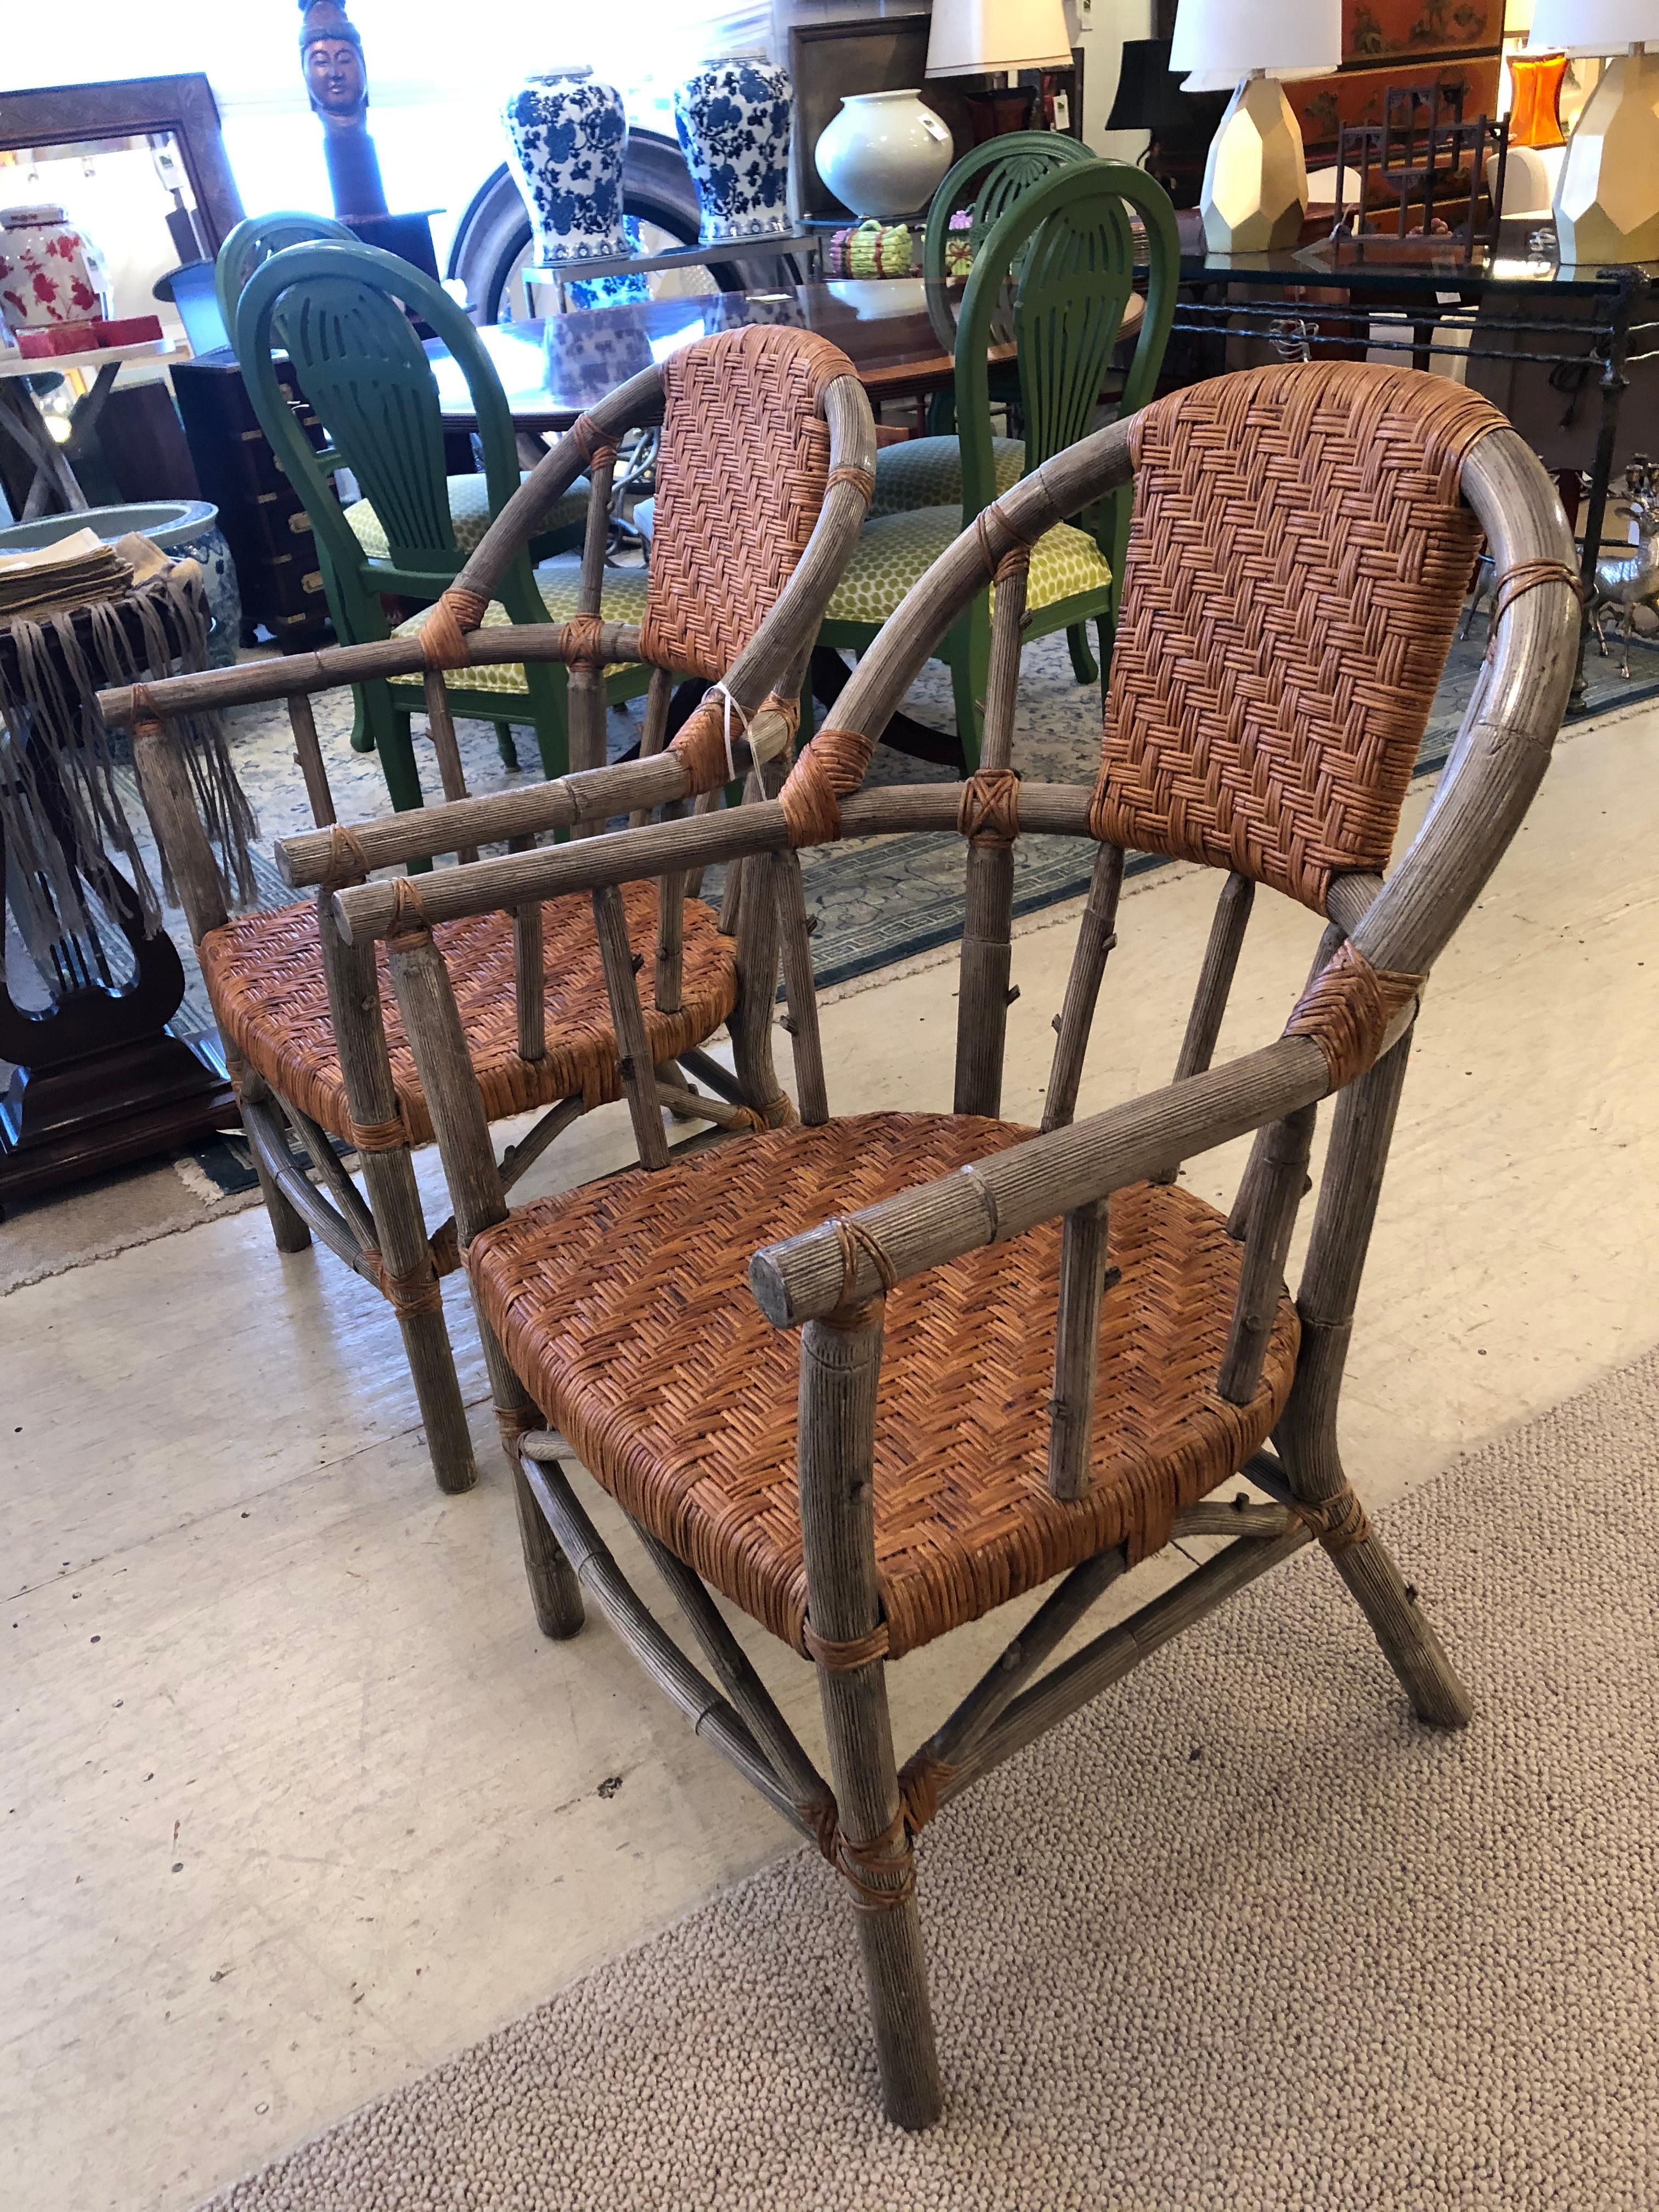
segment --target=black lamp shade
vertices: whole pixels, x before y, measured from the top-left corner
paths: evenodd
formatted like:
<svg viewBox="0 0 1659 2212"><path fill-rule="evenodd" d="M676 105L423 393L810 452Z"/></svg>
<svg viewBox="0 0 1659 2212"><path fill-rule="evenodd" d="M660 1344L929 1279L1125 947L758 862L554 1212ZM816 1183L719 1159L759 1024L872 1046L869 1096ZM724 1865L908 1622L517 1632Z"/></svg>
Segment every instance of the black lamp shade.
<svg viewBox="0 0 1659 2212"><path fill-rule="evenodd" d="M1187 94L1181 90L1181 76L1170 70L1170 39L1128 40L1123 45L1121 70L1114 104L1105 126L1111 130L1147 129L1168 149L1188 144L1208 146L1231 98L1227 93Z"/></svg>

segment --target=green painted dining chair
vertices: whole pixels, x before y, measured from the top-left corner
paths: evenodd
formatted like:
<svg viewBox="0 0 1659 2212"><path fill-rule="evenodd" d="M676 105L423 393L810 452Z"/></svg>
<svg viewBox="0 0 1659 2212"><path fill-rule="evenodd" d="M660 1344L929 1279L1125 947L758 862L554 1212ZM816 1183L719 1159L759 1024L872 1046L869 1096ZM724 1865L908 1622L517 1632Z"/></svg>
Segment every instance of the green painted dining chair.
<svg viewBox="0 0 1659 2212"><path fill-rule="evenodd" d="M927 217L922 260L931 303L937 301L964 259L969 266L1000 218L1024 194L1062 169L1096 159L1081 142L1059 131L1024 131L1003 135L971 149L951 167L935 192ZM876 515L961 501L962 471L953 392L936 393L928 409L929 434L879 449L871 514ZM993 463L998 494L1017 483L1024 466L1024 442L1008 436L992 440ZM994 373L993 398L1018 395L1016 389ZM948 351L955 344L946 307L941 337Z"/></svg>
<svg viewBox="0 0 1659 2212"><path fill-rule="evenodd" d="M1133 283L1137 247L1127 208L1142 216L1150 270L1146 308L1114 414L1128 415L1151 399L1167 341L1179 276L1179 246L1172 205L1164 191L1140 169L1092 158L1074 161L1008 200L976 251L957 325L955 352L961 498L872 514L829 606L819 643L862 652L944 548L1006 489L999 478L991 417L989 346L1012 328L1024 431L1016 480L1094 429ZM1095 623L1103 669L1109 659L1129 519L1127 495L1114 492L1075 522L1056 525L1035 547L1027 585L1026 640ZM982 592L934 648L951 671L957 737L967 771L976 769L989 654L991 593Z"/></svg>
<svg viewBox="0 0 1659 2212"><path fill-rule="evenodd" d="M253 271L276 253L296 245L318 242L356 243L356 235L344 222L301 211L280 210L245 220L227 236L215 263L216 295L226 331L234 342L238 302ZM462 550L470 552L478 544L493 517L485 475L474 471L450 474L447 479L452 524ZM530 548L533 561L580 546L585 520L586 488L580 479ZM387 558L386 536L370 500L360 499L347 504L346 514L354 532L372 558Z"/></svg>
<svg viewBox="0 0 1659 2212"><path fill-rule="evenodd" d="M441 288L404 260L358 243L331 240L288 246L252 270L236 304L236 352L259 423L310 519L334 625L342 643L368 643L394 634L386 598L435 603L521 483L514 425L497 375L469 319ZM562 665L483 667L450 688L451 713L494 723L507 764L517 765L510 726L532 726L546 775L562 775L568 764L567 677ZM566 619L576 608L575 570L532 569L532 562L579 544L586 521L585 482L508 570L486 620L523 623ZM418 684L370 680L356 685L356 747L378 751L394 808L422 804L409 718L425 703ZM427 323L453 359L466 384L485 465L480 477L447 477L438 383L409 313ZM610 621L637 622L645 603L644 573L607 572L604 611ZM285 355L328 442L314 448L278 380L276 354ZM612 672L606 695L614 702L644 688L637 671ZM336 495L333 474L349 469L364 497L345 507ZM456 514L456 486L465 487L465 512Z"/></svg>

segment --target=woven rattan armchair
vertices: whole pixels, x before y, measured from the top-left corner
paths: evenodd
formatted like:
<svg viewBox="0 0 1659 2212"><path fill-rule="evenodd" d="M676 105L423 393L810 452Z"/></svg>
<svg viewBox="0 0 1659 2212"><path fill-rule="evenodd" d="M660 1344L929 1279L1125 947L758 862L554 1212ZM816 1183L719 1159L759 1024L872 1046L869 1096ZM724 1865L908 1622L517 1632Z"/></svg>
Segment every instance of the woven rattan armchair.
<svg viewBox="0 0 1659 2212"><path fill-rule="evenodd" d="M342 883L504 841L512 850L707 794L788 747L811 636L867 503L874 446L871 408L846 356L812 333L769 327L712 336L632 380L577 423L501 515L420 635L103 694L106 718L131 726L145 798L185 904L280 1251L301 1250L314 1233L391 1301L401 1327L438 1483L448 1492L470 1488L477 1474L438 1279L458 1263L453 1219L428 1235L410 1152L431 1136L432 1116L396 1009L384 1009L373 949L339 941L327 902ZM642 1158L655 1165L668 1157L659 1107L739 1128L775 1125L793 1112L769 1057L775 933L769 934L755 1000L741 918L717 918L678 875L663 883L477 913L443 931L470 1075L488 1118L546 1109L499 1169L510 1183L584 1110L629 1096ZM578 769L561 779L342 828L336 825L310 698L373 673L420 673L448 790L465 793L442 671L507 660L567 665ZM285 696L319 830L278 849L286 880L314 897L231 920L168 718ZM482 623L496 579L582 468L593 483L578 615L566 623L513 628ZM643 620L636 628L599 620L608 479L625 429L661 423L659 516ZM606 768L603 669L621 661L651 668L641 759ZM616 961L650 969L623 1032L613 1027L604 975ZM715 690L665 746L675 670L715 680ZM726 1024L733 1036L736 1077L697 1049ZM358 1152L364 1191L344 1171L331 1137ZM556 1583L537 1585L548 1626L562 1620ZM297 1140L319 1183L297 1165L289 1137ZM711 1086L692 1089L678 1062ZM666 1079L647 1097L653 1066Z"/></svg>
<svg viewBox="0 0 1659 2212"><path fill-rule="evenodd" d="M864 1955L886 2111L914 2128L942 2109L916 1901L913 1839L940 1805L1254 1579L1317 1540L1356 1598L1422 1721L1459 1727L1472 1708L1438 1638L1345 1477L1335 1430L1343 1361L1414 1018L1428 970L1504 852L1544 771L1571 683L1578 625L1571 538L1541 467L1486 402L1443 379L1360 364L1309 364L1227 376L1178 393L1053 458L987 509L916 586L785 783L779 801L428 879L414 903L371 884L337 897L338 925L356 945L383 939L454 1183L470 1194L459 1227L481 1315L548 1429L524 1439L525 1470L581 1583L688 1717L845 1876ZM828 1117L510 1212L492 1170L433 927L475 908L743 856L744 905L807 843L956 826L968 842L955 1113ZM1023 578L1036 538L1133 477L1135 504L1100 772L1093 789L1019 782L1011 769ZM1213 866L1226 876L1173 1083L1079 1123L1073 1113L1129 846ZM1092 837L1098 854L1063 1006L1040 1133L1000 1120L1014 839L1028 830ZM872 747L927 653L990 575L999 585L983 766L964 787L858 791ZM1310 981L1279 1037L1218 1067L1211 1055L1256 887L1299 901L1328 922ZM1398 870L1382 880L1431 701L1483 532L1499 576L1493 645L1428 817ZM908 1761L895 1762L884 1682L888 1661L1052 1583L1003 1656ZM559 1462L574 1455L632 1516L712 1665L712 1682L671 1642L625 1583ZM834 1783L821 1778L716 1610L709 1585L817 1665ZM1206 1565L1046 1672L1044 1663L1105 1588L1181 1534L1231 1538ZM1254 1130L1256 1144L1230 1217L1176 1183L1181 1163ZM1283 1280L1319 1102L1335 1097L1334 1125L1298 1296ZM1241 1474L1268 1502L1206 1500Z"/></svg>

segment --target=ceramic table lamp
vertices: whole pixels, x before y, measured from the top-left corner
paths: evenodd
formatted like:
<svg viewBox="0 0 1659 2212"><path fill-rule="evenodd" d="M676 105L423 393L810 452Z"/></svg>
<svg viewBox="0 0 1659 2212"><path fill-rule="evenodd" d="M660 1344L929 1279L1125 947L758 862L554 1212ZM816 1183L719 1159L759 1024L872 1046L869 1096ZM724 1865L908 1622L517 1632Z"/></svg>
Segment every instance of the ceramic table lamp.
<svg viewBox="0 0 1659 2212"><path fill-rule="evenodd" d="M1201 204L1207 248L1216 253L1257 252L1296 246L1308 205L1307 175L1300 130L1282 90L1280 79L1330 75L1340 64L1341 0L1180 0L1170 62L1171 70L1188 72L1182 89L1209 92L1229 83L1237 87L1208 152Z"/></svg>
<svg viewBox="0 0 1659 2212"><path fill-rule="evenodd" d="M1561 50L1571 56L1604 58L1607 64L1573 128L1556 189L1553 209L1561 263L1590 264L1659 259L1659 0L1537 0L1528 40L1529 53Z"/></svg>

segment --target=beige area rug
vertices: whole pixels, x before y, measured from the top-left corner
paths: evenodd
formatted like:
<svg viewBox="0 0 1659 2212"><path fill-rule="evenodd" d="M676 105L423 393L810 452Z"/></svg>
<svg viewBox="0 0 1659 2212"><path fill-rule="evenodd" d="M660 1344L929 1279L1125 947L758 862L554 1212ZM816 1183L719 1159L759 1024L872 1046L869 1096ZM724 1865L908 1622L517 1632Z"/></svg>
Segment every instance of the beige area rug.
<svg viewBox="0 0 1659 2212"><path fill-rule="evenodd" d="M257 1189L228 1195L186 1156L144 1163L67 1188L9 1202L0 1224L0 1297L41 1280L261 1203Z"/></svg>
<svg viewBox="0 0 1659 2212"><path fill-rule="evenodd" d="M922 1840L921 1883L950 2104L940 2128L908 2139L878 2118L848 1911L825 1867L804 1852L770 1868L459 2057L215 2199L222 2212L1417 2212L1417 2208L1627 2212L1659 2203L1659 1353L1468 1459L1389 1513L1386 1525L1476 1693L1475 1725L1450 1738L1418 1729L1327 1561L1305 1553L945 1812ZM554 1892L505 1900L531 1943Z"/></svg>

